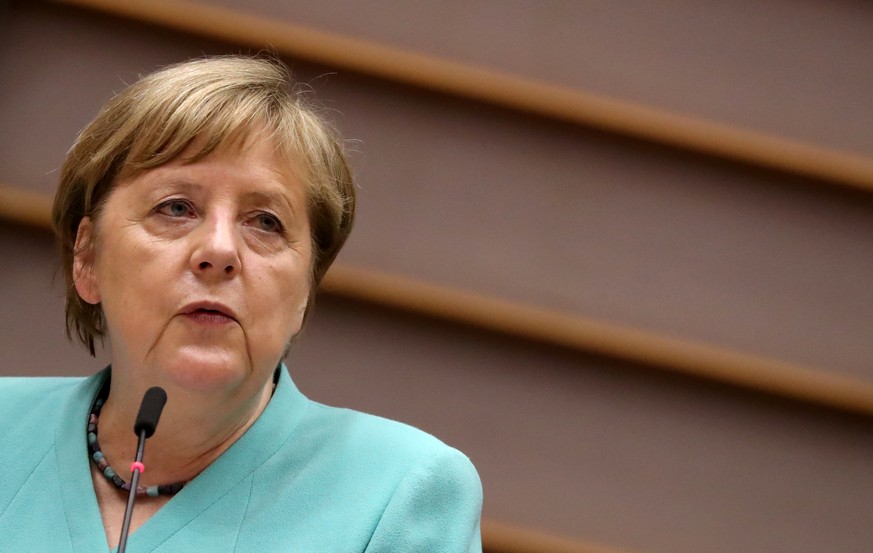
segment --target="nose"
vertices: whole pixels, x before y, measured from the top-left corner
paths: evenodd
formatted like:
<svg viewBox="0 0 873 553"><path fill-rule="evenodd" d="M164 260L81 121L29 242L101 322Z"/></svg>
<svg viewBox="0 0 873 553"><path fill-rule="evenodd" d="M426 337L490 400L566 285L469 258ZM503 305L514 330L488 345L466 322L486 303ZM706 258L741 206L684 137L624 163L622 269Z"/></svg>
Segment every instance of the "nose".
<svg viewBox="0 0 873 553"><path fill-rule="evenodd" d="M202 278L209 279L222 279L234 276L239 272L241 266L240 253L235 225L231 217L221 216L216 216L205 221L200 227L191 258L191 270Z"/></svg>

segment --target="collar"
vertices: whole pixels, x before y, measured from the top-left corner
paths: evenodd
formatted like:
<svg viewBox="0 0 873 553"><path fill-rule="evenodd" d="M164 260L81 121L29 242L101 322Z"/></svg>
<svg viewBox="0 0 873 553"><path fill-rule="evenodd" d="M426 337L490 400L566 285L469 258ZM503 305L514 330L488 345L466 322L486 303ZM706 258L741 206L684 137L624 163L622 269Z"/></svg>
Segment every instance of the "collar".
<svg viewBox="0 0 873 553"><path fill-rule="evenodd" d="M159 544L248 477L271 457L291 438L305 414L309 401L299 390L292 380L286 366L282 364L278 370L279 376L273 396L258 420L226 451L204 471L194 479L130 537L129 544L140 543ZM92 404L100 388L110 376L110 366L77 385L63 409L64 415L55 435L58 468L61 484L61 496L67 515L67 520L74 551L81 552L107 551L108 547L92 482L85 434L84 430ZM160 463L160 459L147 459L151 464Z"/></svg>

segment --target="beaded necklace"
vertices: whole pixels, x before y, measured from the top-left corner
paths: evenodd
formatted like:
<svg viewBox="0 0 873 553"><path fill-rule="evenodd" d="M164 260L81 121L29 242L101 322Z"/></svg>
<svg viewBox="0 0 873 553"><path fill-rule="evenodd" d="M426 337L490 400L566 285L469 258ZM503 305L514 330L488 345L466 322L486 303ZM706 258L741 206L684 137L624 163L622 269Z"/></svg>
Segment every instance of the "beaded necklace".
<svg viewBox="0 0 873 553"><path fill-rule="evenodd" d="M91 460L103 475L118 488L126 491L130 491L130 483L126 482L108 463L100 447L98 439L98 422L100 413L108 395L109 385L108 379L98 393L90 413L87 428L87 439ZM176 483L148 486L138 486L136 492L138 496L157 497L161 495L171 496L177 494L189 481L181 481ZM274 393L280 378L281 364L276 367L273 376L273 388L271 394Z"/></svg>
<svg viewBox="0 0 873 553"><path fill-rule="evenodd" d="M118 488L126 491L130 491L130 483L126 482L108 463L100 447L98 439L98 419L107 395L104 391L109 386L105 386L94 403L89 418L87 428L87 440L89 445L90 459L104 476ZM188 483L183 481L174 483L148 486L138 486L135 493L139 496L157 497L161 495L172 496L181 490Z"/></svg>

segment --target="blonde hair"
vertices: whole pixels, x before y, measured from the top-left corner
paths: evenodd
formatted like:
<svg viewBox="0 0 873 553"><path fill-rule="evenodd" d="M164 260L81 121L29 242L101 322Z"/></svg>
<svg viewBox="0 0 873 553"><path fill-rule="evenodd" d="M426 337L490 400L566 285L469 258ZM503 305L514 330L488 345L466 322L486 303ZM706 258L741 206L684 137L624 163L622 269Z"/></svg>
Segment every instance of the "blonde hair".
<svg viewBox="0 0 873 553"><path fill-rule="evenodd" d="M66 286L66 324L68 337L76 336L95 355L94 340L104 336L105 324L101 307L84 302L76 292L72 272L78 226L85 216L99 221L100 210L116 183L177 159L184 150L187 162L191 147L197 149L189 160L194 163L222 147L240 145L254 128L266 128L278 151L306 185L313 251L311 295L335 258L351 231L355 206L354 182L338 135L295 84L286 66L275 59L230 56L198 59L173 65L141 78L105 104L94 120L81 131L64 161L52 212L53 224L60 243Z"/></svg>

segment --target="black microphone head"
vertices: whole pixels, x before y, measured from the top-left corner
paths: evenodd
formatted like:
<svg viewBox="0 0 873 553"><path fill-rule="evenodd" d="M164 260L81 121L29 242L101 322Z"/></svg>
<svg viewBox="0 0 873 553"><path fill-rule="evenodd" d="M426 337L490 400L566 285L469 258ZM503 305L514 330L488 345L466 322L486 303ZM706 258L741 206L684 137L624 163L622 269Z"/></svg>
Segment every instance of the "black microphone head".
<svg viewBox="0 0 873 553"><path fill-rule="evenodd" d="M150 438L154 433L167 399L166 391L159 387L152 387L145 392L134 427L134 432L138 437L142 431L145 431L145 437Z"/></svg>

